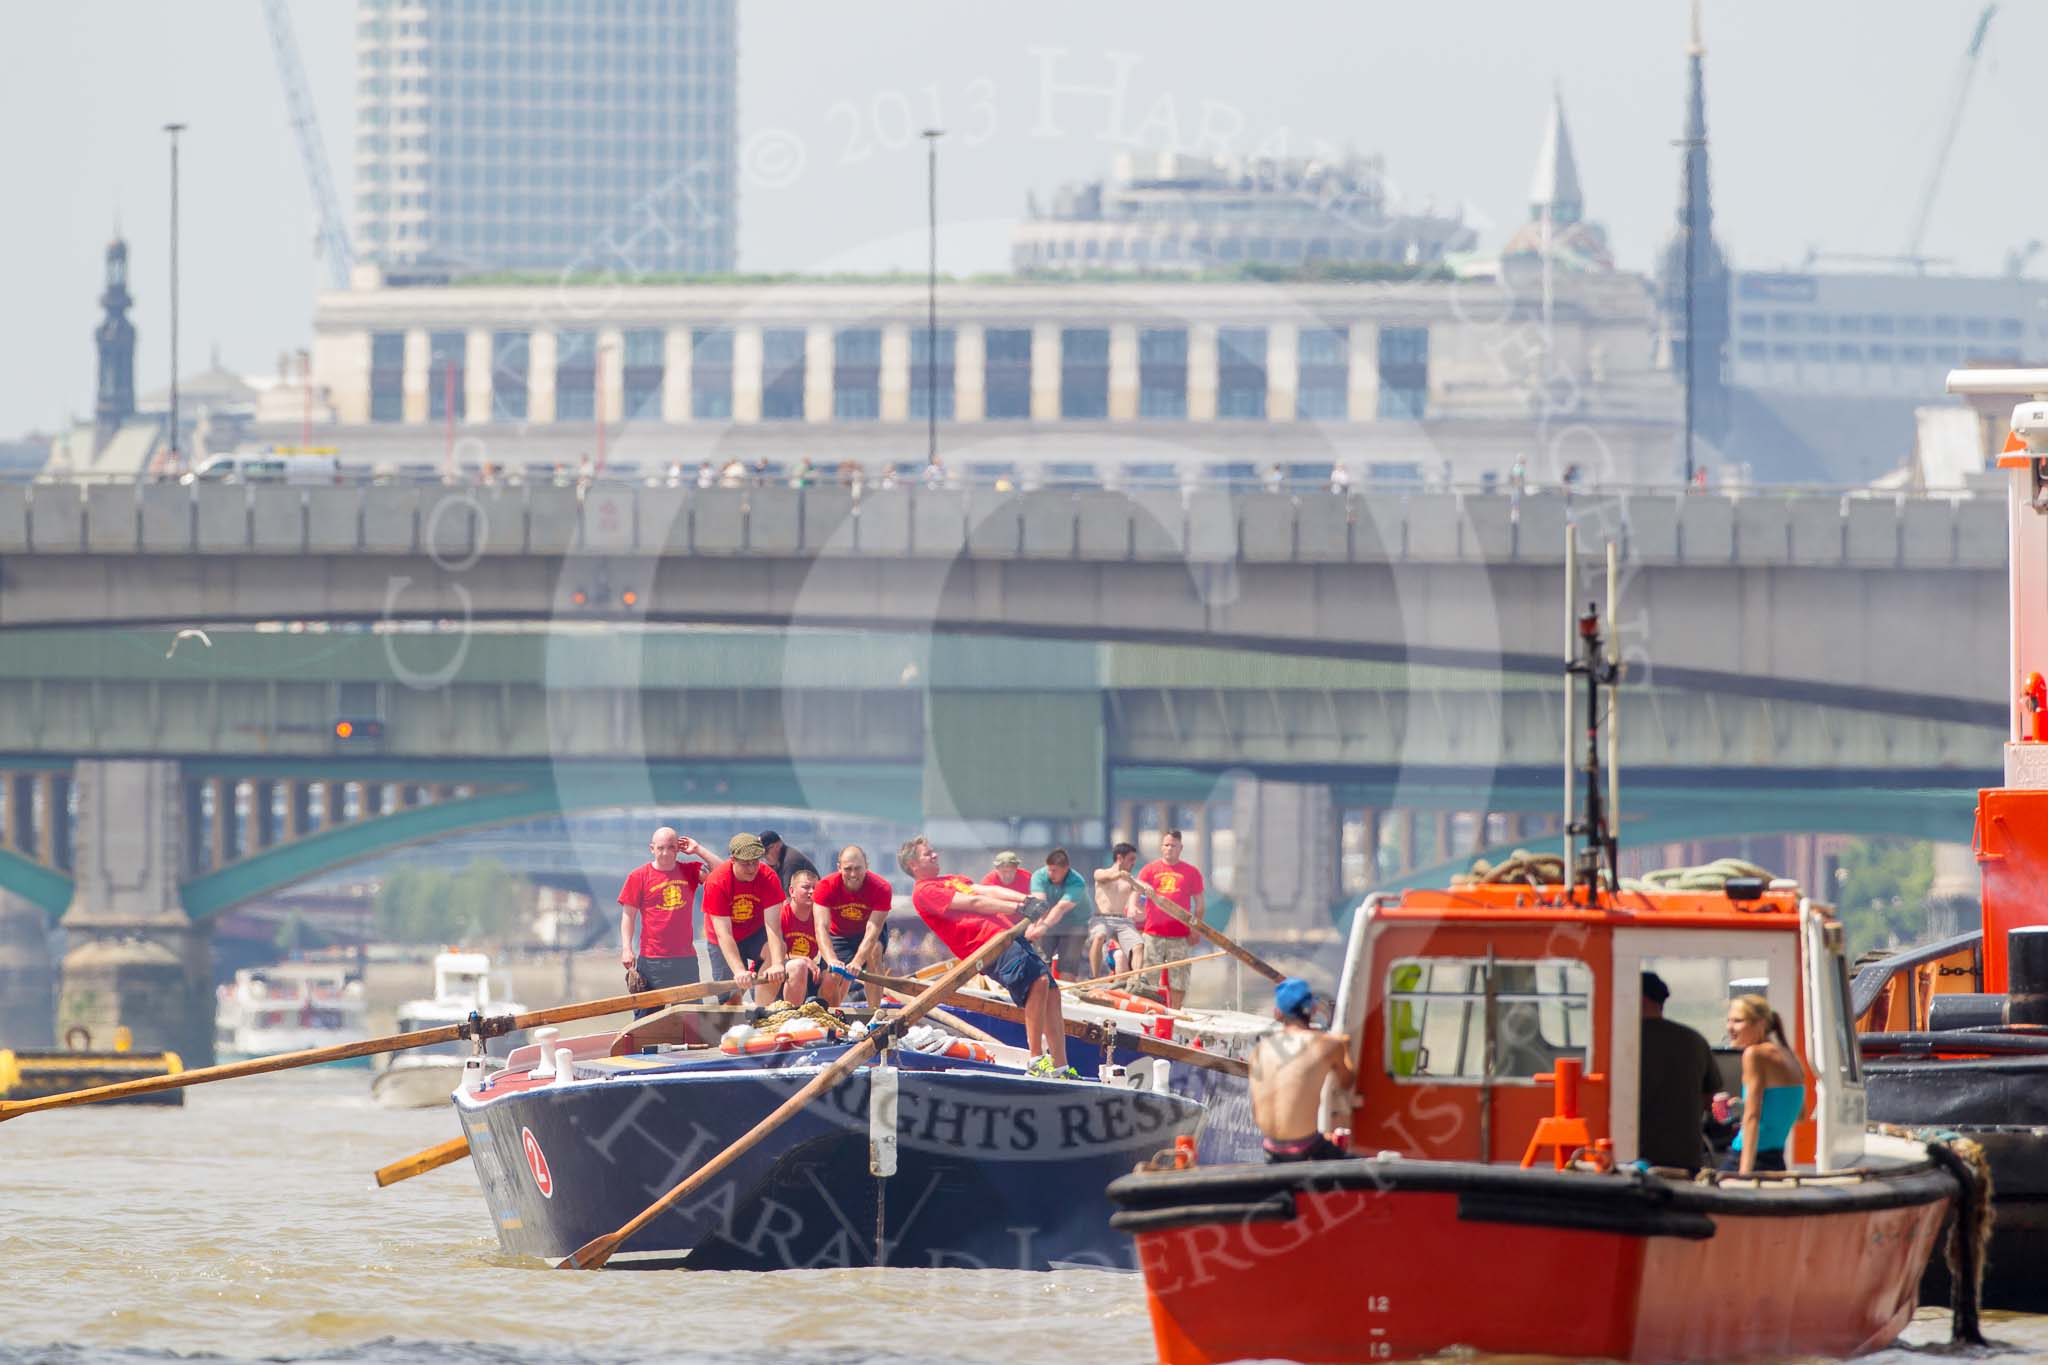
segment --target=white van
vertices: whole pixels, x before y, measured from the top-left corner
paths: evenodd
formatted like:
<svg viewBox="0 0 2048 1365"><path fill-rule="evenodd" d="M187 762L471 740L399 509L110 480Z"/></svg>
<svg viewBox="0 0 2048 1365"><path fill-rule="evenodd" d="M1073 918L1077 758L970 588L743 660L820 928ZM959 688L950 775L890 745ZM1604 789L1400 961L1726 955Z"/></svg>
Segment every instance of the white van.
<svg viewBox="0 0 2048 1365"><path fill-rule="evenodd" d="M278 483L294 485L333 485L341 481L341 468L337 457L331 454L255 452L227 454L210 457L196 469L183 475L180 481L185 484L230 482L247 483Z"/></svg>

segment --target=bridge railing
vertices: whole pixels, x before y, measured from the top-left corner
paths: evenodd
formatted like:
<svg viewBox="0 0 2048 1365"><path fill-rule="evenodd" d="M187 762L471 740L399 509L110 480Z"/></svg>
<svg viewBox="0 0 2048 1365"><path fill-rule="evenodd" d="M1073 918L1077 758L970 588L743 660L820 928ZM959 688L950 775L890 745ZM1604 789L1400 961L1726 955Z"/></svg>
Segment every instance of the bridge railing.
<svg viewBox="0 0 2048 1365"><path fill-rule="evenodd" d="M806 488L695 488L601 483L480 486L384 484L325 486L44 481L0 486L0 555L433 555L444 560L484 556L838 556L1278 563L1413 562L1550 563L1561 559L1566 525L1579 525L1584 542L1616 541L1630 558L1643 563L1984 569L2004 564L2006 508L2002 499L1800 492L1788 494L1363 491L1344 494L1186 490L967 490Z"/></svg>

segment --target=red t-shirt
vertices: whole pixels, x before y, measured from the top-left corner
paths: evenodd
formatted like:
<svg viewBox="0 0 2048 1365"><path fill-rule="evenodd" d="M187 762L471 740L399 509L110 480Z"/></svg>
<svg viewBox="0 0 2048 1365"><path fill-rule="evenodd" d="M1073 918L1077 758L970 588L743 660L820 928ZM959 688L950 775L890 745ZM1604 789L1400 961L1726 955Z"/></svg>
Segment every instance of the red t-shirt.
<svg viewBox="0 0 2048 1365"><path fill-rule="evenodd" d="M784 891L775 873L764 864L758 866L752 881L743 881L735 876L732 864L729 860L720 864L705 882L703 914L708 918L714 916L730 919L735 940L743 940L765 929L765 913L785 900Z"/></svg>
<svg viewBox="0 0 2048 1365"><path fill-rule="evenodd" d="M798 911L793 901L786 901L780 919L780 931L784 942L786 955L790 958L809 958L819 956L819 945L814 920L811 914Z"/></svg>
<svg viewBox="0 0 2048 1365"><path fill-rule="evenodd" d="M702 882L706 866L698 861L680 862L666 874L649 862L628 875L617 900L620 905L640 910L640 956L652 958L695 957L691 917L698 887Z"/></svg>
<svg viewBox="0 0 2048 1365"><path fill-rule="evenodd" d="M912 904L926 924L956 957L964 959L1016 922L1016 916L1009 914L987 915L975 912L954 910L950 907L954 895L974 889L975 883L968 877L957 875L942 875L918 880L913 887Z"/></svg>
<svg viewBox="0 0 2048 1365"><path fill-rule="evenodd" d="M1027 869L1019 868L1007 874L1001 869L994 870L983 879L983 885L997 886L1023 893L1028 893L1031 881L1031 874Z"/></svg>
<svg viewBox="0 0 2048 1365"><path fill-rule="evenodd" d="M1155 859L1138 872L1138 879L1155 889L1153 893L1174 903L1184 912L1191 913L1193 897L1205 891L1202 874L1193 864L1185 860L1171 864ZM1189 926L1156 907L1148 897L1141 929L1143 933L1164 937L1190 937L1193 932Z"/></svg>
<svg viewBox="0 0 2048 1365"><path fill-rule="evenodd" d="M872 871L868 872L857 892L847 888L841 874L836 871L819 881L814 894L815 902L826 907L829 917L829 931L833 936L848 937L863 934L870 919L885 916L891 908L894 891L887 881Z"/></svg>

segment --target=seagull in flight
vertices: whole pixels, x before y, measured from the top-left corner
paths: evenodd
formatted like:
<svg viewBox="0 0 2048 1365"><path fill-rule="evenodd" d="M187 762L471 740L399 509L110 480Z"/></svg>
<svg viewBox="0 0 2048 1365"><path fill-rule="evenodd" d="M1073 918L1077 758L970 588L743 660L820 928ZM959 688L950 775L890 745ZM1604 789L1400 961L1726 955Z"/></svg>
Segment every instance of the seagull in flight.
<svg viewBox="0 0 2048 1365"><path fill-rule="evenodd" d="M196 639L203 647L212 648L212 641L204 630L196 628L183 628L176 633L164 657L168 659L174 656L180 643L188 639Z"/></svg>

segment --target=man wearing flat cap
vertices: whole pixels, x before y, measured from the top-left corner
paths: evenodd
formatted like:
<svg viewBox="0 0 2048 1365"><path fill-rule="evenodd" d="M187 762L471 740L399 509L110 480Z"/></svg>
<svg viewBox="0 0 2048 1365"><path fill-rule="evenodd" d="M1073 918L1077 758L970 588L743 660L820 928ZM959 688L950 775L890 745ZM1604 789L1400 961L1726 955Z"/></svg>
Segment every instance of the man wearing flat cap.
<svg viewBox="0 0 2048 1365"><path fill-rule="evenodd" d="M782 967L782 946L779 934L769 933L770 919L781 915L785 899L784 887L774 871L764 864L765 850L761 841L751 833L740 833L729 839L729 859L721 864L704 883L704 924L732 973L731 979L740 990L753 987L755 1004L768 1005L776 995L773 983L760 983L760 975Z"/></svg>
<svg viewBox="0 0 2048 1365"><path fill-rule="evenodd" d="M1652 1165L1690 1172L1700 1168L1703 1161L1702 1119L1721 1082L1710 1045L1699 1033L1663 1015L1670 988L1656 972L1644 971L1641 976L1641 1032L1638 1095L1638 1158Z"/></svg>

